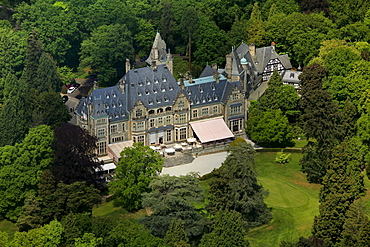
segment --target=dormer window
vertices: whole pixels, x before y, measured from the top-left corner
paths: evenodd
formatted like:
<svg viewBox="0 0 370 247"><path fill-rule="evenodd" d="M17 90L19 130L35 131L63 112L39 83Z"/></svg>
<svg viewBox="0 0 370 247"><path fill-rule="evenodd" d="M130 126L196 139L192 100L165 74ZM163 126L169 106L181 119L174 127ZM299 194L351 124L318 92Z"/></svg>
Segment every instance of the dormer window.
<svg viewBox="0 0 370 247"><path fill-rule="evenodd" d="M173 89L173 87L171 86L169 86L169 91L172 91Z"/></svg>
<svg viewBox="0 0 370 247"><path fill-rule="evenodd" d="M114 104L112 104L112 108L116 108L116 105Z"/></svg>
<svg viewBox="0 0 370 247"><path fill-rule="evenodd" d="M136 111L136 117L141 117L142 115L142 110L140 109Z"/></svg>
<svg viewBox="0 0 370 247"><path fill-rule="evenodd" d="M143 86L143 82L139 82L138 84L139 86Z"/></svg>
<svg viewBox="0 0 370 247"><path fill-rule="evenodd" d="M141 96L141 92L137 92L137 95L140 96Z"/></svg>
<svg viewBox="0 0 370 247"><path fill-rule="evenodd" d="M166 82L168 80L165 78L163 78L163 82Z"/></svg>
<svg viewBox="0 0 370 247"><path fill-rule="evenodd" d="M190 95L192 94L191 90L187 90L187 94Z"/></svg>
<svg viewBox="0 0 370 247"><path fill-rule="evenodd" d="M106 105L106 109L109 109L109 105Z"/></svg>
<svg viewBox="0 0 370 247"><path fill-rule="evenodd" d="M214 97L214 100L218 100L218 98L216 94Z"/></svg>
<svg viewBox="0 0 370 247"><path fill-rule="evenodd" d="M157 93L157 89L155 88L153 88L153 93Z"/></svg>
<svg viewBox="0 0 370 247"><path fill-rule="evenodd" d="M207 101L212 101L212 99L209 95L207 99L209 100Z"/></svg>
<svg viewBox="0 0 370 247"><path fill-rule="evenodd" d="M107 99L111 97L107 94L106 97Z"/></svg>
<svg viewBox="0 0 370 247"><path fill-rule="evenodd" d="M150 85L151 84L150 81L147 81L147 85Z"/></svg>
<svg viewBox="0 0 370 247"><path fill-rule="evenodd" d="M203 89L200 85L199 88L200 93L203 93Z"/></svg>
<svg viewBox="0 0 370 247"><path fill-rule="evenodd" d="M116 97L116 95L117 94L113 93L113 97Z"/></svg>
<svg viewBox="0 0 370 247"><path fill-rule="evenodd" d="M149 100L148 103L149 105L153 105L153 101L151 100Z"/></svg>
<svg viewBox="0 0 370 247"><path fill-rule="evenodd" d="M156 84L160 83L159 82L157 78L154 82Z"/></svg>
<svg viewBox="0 0 370 247"><path fill-rule="evenodd" d="M290 78L294 78L294 73L290 73Z"/></svg>
<svg viewBox="0 0 370 247"><path fill-rule="evenodd" d="M148 95L150 94L149 91L146 91L145 94Z"/></svg>
<svg viewBox="0 0 370 247"><path fill-rule="evenodd" d="M156 100L158 104L161 103L161 99L157 98L159 99Z"/></svg>
<svg viewBox="0 0 370 247"><path fill-rule="evenodd" d="M215 91L213 90L215 90L215 86L213 85L211 85L211 90Z"/></svg>
<svg viewBox="0 0 370 247"><path fill-rule="evenodd" d="M163 87L162 89L161 87L161 91L164 92L167 90Z"/></svg>

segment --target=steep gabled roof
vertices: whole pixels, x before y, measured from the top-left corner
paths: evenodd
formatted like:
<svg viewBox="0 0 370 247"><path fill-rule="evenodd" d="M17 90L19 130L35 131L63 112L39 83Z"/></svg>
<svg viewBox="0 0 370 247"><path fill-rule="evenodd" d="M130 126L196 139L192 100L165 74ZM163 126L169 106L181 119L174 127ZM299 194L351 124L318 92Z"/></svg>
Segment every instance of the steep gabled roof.
<svg viewBox="0 0 370 247"><path fill-rule="evenodd" d="M211 66L207 65L204 69L199 77L200 78L204 77L213 76L213 75L215 71Z"/></svg>
<svg viewBox="0 0 370 247"><path fill-rule="evenodd" d="M188 98L189 101L192 106L199 106L221 102L225 103L233 88L237 86L241 92L240 82L231 83L223 76L219 74L220 78L218 83L212 76L206 76L198 79L194 79L192 83L189 83L189 81L184 81L185 88L183 90L184 95Z"/></svg>
<svg viewBox="0 0 370 247"><path fill-rule="evenodd" d="M128 119L128 115L134 106L136 102L140 100L148 109L153 108L164 107L172 105L181 89L167 67L164 65L158 65L155 70L151 67L147 67L131 70L120 80L124 83L120 86L120 81L116 86L93 90L91 94L86 98L82 99L76 110L76 113L81 116L86 116L88 113L88 108L90 104L92 107L91 117L96 118L109 116L110 121L116 121L124 119ZM124 90L120 89L122 85Z"/></svg>
<svg viewBox="0 0 370 247"><path fill-rule="evenodd" d="M165 63L166 61L167 52L166 49L166 44L164 40L161 37L159 33L160 32L157 32L150 54L147 60L145 61L150 65L154 60L156 61L160 61L161 63ZM158 58L156 58L155 50L158 50Z"/></svg>
<svg viewBox="0 0 370 247"><path fill-rule="evenodd" d="M148 109L153 108L162 107L172 105L181 89L178 85L175 79L168 69L165 65L158 65L155 70L151 67L146 67L138 69L131 70L122 78L125 82L126 86L129 96L128 103L130 111L139 98Z"/></svg>

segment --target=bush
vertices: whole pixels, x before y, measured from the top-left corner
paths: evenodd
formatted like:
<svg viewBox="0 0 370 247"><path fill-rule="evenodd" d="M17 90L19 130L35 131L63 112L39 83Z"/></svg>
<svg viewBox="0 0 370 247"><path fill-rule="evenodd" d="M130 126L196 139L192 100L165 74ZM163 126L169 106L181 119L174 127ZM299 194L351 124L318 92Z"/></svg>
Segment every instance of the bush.
<svg viewBox="0 0 370 247"><path fill-rule="evenodd" d="M281 152L277 152L275 159L275 163L276 162L280 164L286 164L290 162L291 158L291 154L289 153L284 153L282 149Z"/></svg>

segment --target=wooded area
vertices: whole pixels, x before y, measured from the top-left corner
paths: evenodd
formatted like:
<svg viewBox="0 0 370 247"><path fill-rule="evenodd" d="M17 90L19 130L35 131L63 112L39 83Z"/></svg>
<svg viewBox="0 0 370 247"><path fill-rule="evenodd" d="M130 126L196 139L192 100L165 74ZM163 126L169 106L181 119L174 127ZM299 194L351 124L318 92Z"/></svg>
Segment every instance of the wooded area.
<svg viewBox="0 0 370 247"><path fill-rule="evenodd" d="M124 151L117 170L117 180L108 186L99 182L95 174L100 165L95 156L96 139L84 129L65 123L71 118L59 94L63 85L78 77L96 76L100 86L114 85L123 74L125 61L129 59L133 65L149 54L156 31L160 33L171 53L176 55L174 61L175 78L191 73L196 78L206 64L225 65L225 55L242 42L260 47L275 43L277 53L288 54L294 68L303 68L299 95L290 85L284 85L278 74L274 73L269 82L267 91L249 109L246 131L250 138L262 146L275 147L292 146L294 138L307 139L300 165L309 182L321 184L319 214L314 218L312 235L282 241L280 246L367 246L370 238L370 220L360 200L366 193L363 179L370 166L370 2L363 0L264 0L258 1L224 0L162 0L125 0L2 0L0 4L0 127L0 218L15 222L19 230L11 237L0 231L0 246L7 246L93 246L250 246L245 236L250 230L270 222L273 215L265 203L268 193L257 179L257 168L252 147L237 139L228 150L230 154L221 167L205 177L208 187L205 193L201 188L196 174L180 177L158 176L164 160L156 153L140 144ZM108 193L113 194L114 203L131 212L146 208L149 214L138 222L121 218L95 217L91 216L92 208ZM276 160L282 166L290 160L281 155Z"/></svg>

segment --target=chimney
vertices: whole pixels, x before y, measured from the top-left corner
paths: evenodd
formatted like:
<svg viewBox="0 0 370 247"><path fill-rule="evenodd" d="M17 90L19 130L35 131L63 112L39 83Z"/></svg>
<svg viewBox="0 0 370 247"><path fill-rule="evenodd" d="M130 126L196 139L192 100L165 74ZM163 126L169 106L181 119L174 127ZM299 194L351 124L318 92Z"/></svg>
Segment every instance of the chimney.
<svg viewBox="0 0 370 247"><path fill-rule="evenodd" d="M217 63L213 63L212 66L213 69L217 71L218 69Z"/></svg>
<svg viewBox="0 0 370 247"><path fill-rule="evenodd" d="M180 82L180 86L183 91L185 87L184 84L184 78L180 78L179 80Z"/></svg>
<svg viewBox="0 0 370 247"><path fill-rule="evenodd" d="M213 77L217 84L218 82L219 84L219 79L220 77L218 72L216 71L214 71L213 76Z"/></svg>
<svg viewBox="0 0 370 247"><path fill-rule="evenodd" d="M232 54L227 54L226 57L226 62L225 71L227 74L227 78L229 79L231 78L232 70L232 61L233 59Z"/></svg>
<svg viewBox="0 0 370 247"><path fill-rule="evenodd" d="M253 55L253 58L256 54L256 51L255 44L253 43L249 45L249 51L252 57Z"/></svg>
<svg viewBox="0 0 370 247"><path fill-rule="evenodd" d="M169 70L172 75L173 73L173 57L170 53L170 50L169 50L167 55L166 58L166 63Z"/></svg>
<svg viewBox="0 0 370 247"><path fill-rule="evenodd" d="M127 72L131 69L130 66L130 60L128 59L126 59L125 67L126 69L126 73L129 73Z"/></svg>
<svg viewBox="0 0 370 247"><path fill-rule="evenodd" d="M125 82L123 78L122 77L119 81L119 88L122 94L126 93L125 92Z"/></svg>
<svg viewBox="0 0 370 247"><path fill-rule="evenodd" d="M93 90L99 89L98 88L98 86L97 81L94 81L93 84Z"/></svg>
<svg viewBox="0 0 370 247"><path fill-rule="evenodd" d="M152 65L151 66L153 71L156 71L157 69L156 61L152 61Z"/></svg>
<svg viewBox="0 0 370 247"><path fill-rule="evenodd" d="M275 44L276 46L275 42L271 42L271 45L274 51L275 51L275 47L276 49Z"/></svg>
<svg viewBox="0 0 370 247"><path fill-rule="evenodd" d="M192 75L189 75L189 82L190 84L194 82L193 79Z"/></svg>

